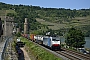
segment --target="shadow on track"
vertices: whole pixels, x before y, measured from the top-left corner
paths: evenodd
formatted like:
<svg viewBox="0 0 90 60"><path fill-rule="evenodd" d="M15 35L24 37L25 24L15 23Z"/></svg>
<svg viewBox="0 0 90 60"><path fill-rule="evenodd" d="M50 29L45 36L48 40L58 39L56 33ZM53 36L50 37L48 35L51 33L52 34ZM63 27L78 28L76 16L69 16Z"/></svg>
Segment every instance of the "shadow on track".
<svg viewBox="0 0 90 60"><path fill-rule="evenodd" d="M18 60L25 60L23 51L20 49L18 55Z"/></svg>

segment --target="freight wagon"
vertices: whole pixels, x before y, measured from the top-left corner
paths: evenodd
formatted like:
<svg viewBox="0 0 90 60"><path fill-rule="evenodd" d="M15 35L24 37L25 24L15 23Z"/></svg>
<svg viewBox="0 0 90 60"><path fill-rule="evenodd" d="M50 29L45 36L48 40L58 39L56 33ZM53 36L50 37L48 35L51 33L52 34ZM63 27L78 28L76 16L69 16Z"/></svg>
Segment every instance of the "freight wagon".
<svg viewBox="0 0 90 60"><path fill-rule="evenodd" d="M30 34L27 34L27 39L30 39Z"/></svg>
<svg viewBox="0 0 90 60"><path fill-rule="evenodd" d="M36 35L34 34L30 34L30 40L34 42L35 42L34 36Z"/></svg>
<svg viewBox="0 0 90 60"><path fill-rule="evenodd" d="M36 35L35 38L35 42L42 45L43 43L43 35Z"/></svg>
<svg viewBox="0 0 90 60"><path fill-rule="evenodd" d="M27 34L24 34L24 37L27 38L28 38Z"/></svg>

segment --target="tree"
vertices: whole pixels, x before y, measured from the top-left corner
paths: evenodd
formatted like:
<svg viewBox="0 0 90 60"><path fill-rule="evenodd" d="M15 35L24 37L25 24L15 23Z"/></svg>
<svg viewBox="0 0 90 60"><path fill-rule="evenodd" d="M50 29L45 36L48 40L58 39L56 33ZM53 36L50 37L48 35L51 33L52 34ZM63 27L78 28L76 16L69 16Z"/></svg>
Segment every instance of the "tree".
<svg viewBox="0 0 90 60"><path fill-rule="evenodd" d="M15 35L18 37L22 36L21 35L21 33L19 32Z"/></svg>
<svg viewBox="0 0 90 60"><path fill-rule="evenodd" d="M65 41L66 45L70 46L71 47L80 48L84 47L85 41L84 35L81 30L78 30L74 28L70 28L70 29L67 34L66 37Z"/></svg>
<svg viewBox="0 0 90 60"><path fill-rule="evenodd" d="M16 16L15 15L14 13L7 13L7 16L12 17Z"/></svg>

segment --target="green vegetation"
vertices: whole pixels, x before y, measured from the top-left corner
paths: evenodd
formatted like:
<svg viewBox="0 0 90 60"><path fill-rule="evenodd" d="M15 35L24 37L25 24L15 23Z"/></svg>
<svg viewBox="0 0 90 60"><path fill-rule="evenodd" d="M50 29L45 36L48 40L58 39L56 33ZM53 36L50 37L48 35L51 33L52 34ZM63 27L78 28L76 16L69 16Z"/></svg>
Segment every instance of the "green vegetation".
<svg viewBox="0 0 90 60"><path fill-rule="evenodd" d="M67 30L73 26L76 28L80 29L81 30L85 33L85 36L89 36L90 34L90 29L85 29L88 28L89 28L90 24L90 9L83 9L75 10L77 9L70 10L72 9L58 8L45 8L37 6L27 5L20 5L22 4L18 5L15 5L7 4L0 2L0 16L4 16L6 15L12 17L14 17L15 23L18 23L18 26L16 27L20 27L20 30L23 31L24 29L24 19L27 18L28 18L28 23L29 33L33 32L37 31L35 32L39 31L38 35L39 34L42 34L50 29L54 30L58 30L58 32L62 33L62 35L67 32ZM61 31L64 30L63 32Z"/></svg>
<svg viewBox="0 0 90 60"><path fill-rule="evenodd" d="M66 36L66 40L65 41L66 45L70 46L71 47L79 48L84 47L85 41L84 35L81 30L78 30L74 28L71 28L68 32Z"/></svg>
<svg viewBox="0 0 90 60"><path fill-rule="evenodd" d="M34 58L35 56L37 60L61 60L61 58L56 57L56 56L49 52L38 46L26 39L22 37L21 36L21 41L24 42L25 42L26 47L27 47L29 48L25 50L29 50L27 51L30 52L34 55Z"/></svg>
<svg viewBox="0 0 90 60"><path fill-rule="evenodd" d="M21 35L21 33L19 31L16 35L15 33L15 36L20 37Z"/></svg>
<svg viewBox="0 0 90 60"><path fill-rule="evenodd" d="M0 10L0 16L5 16L6 12L5 10Z"/></svg>

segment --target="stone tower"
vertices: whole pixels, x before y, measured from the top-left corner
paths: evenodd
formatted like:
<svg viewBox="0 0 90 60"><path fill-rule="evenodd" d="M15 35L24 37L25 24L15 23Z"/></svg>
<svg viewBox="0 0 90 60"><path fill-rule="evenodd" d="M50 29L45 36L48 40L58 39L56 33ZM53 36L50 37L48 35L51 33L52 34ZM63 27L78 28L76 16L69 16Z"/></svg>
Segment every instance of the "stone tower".
<svg viewBox="0 0 90 60"><path fill-rule="evenodd" d="M11 36L13 32L13 26L14 18L12 17L5 16L4 25L4 35L7 36Z"/></svg>
<svg viewBox="0 0 90 60"><path fill-rule="evenodd" d="M27 18L25 18L24 29L24 34L27 34L28 30L28 27Z"/></svg>
<svg viewBox="0 0 90 60"><path fill-rule="evenodd" d="M20 28L17 28L17 33L20 32Z"/></svg>

